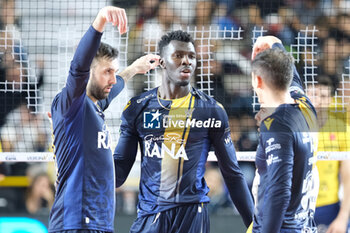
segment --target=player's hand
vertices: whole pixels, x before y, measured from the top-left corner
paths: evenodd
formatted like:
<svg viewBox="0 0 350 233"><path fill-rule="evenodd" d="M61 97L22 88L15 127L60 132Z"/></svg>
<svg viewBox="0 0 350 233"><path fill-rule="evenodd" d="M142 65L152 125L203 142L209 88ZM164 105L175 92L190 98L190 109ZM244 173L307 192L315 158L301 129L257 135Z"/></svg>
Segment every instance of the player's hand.
<svg viewBox="0 0 350 233"><path fill-rule="evenodd" d="M119 74L124 80L126 82L137 74L144 74L146 73L150 70L155 69L159 64L160 56L152 54L148 54L148 55L143 56L134 61L134 62Z"/></svg>
<svg viewBox="0 0 350 233"><path fill-rule="evenodd" d="M347 232L348 220L349 219L342 219L337 217L330 225L328 228L326 233L345 233Z"/></svg>
<svg viewBox="0 0 350 233"><path fill-rule="evenodd" d="M114 25L112 26L118 26L119 32L120 34L124 34L127 30L127 18L126 13L124 9L112 6L108 6L103 8L99 11L99 12L93 24L93 27L98 31L102 32L104 29L105 24L110 22Z"/></svg>
<svg viewBox="0 0 350 233"><path fill-rule="evenodd" d="M134 69L137 74L144 74L148 72L148 71L156 68L159 64L160 56L153 54L149 54L139 58L132 63L131 68Z"/></svg>
<svg viewBox="0 0 350 233"><path fill-rule="evenodd" d="M265 50L268 49L272 48L272 45L276 43L278 43L282 44L281 40L274 36L261 36L260 38L259 36L254 44L252 52L252 59L253 61L256 56L256 55Z"/></svg>
<svg viewBox="0 0 350 233"><path fill-rule="evenodd" d="M257 121L256 125L258 126L258 130L260 133L260 126L262 121L273 113L274 110L271 108L269 108L261 106L259 111L255 116L255 120Z"/></svg>

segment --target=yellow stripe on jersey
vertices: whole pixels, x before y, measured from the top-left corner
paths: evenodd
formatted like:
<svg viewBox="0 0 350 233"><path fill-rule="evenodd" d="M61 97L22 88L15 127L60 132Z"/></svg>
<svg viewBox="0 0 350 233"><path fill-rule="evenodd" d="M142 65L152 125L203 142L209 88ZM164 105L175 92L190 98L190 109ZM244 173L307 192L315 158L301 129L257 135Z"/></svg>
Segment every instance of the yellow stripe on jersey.
<svg viewBox="0 0 350 233"><path fill-rule="evenodd" d="M178 124L169 124L164 133L164 141L161 149L164 156L162 159L161 170L161 181L160 188L161 196L168 198L174 197L176 185L176 183L180 184L183 171L183 164L186 157L185 147L190 129L186 129L186 125ZM171 108L167 116L172 122L186 122L187 118L191 119L192 115L188 114L192 109L194 105L195 99L190 92L187 96L178 99L172 100Z"/></svg>
<svg viewBox="0 0 350 233"><path fill-rule="evenodd" d="M313 152L313 157L315 160L315 162L317 158L318 140L318 135L317 131L318 129L318 125L317 121L316 116L309 105L308 104L305 97L301 97L303 98L296 99L296 101L299 105L299 107L303 115L307 122L309 129L309 133L312 141L311 148L312 151L310 152ZM316 163L313 163L313 165L312 169L315 169Z"/></svg>
<svg viewBox="0 0 350 233"><path fill-rule="evenodd" d="M299 105L299 107L302 112L302 113L306 120L309 127L310 131L317 132L317 121L316 117L314 113L311 109L309 105L305 102L305 97L298 99L296 99L296 101Z"/></svg>

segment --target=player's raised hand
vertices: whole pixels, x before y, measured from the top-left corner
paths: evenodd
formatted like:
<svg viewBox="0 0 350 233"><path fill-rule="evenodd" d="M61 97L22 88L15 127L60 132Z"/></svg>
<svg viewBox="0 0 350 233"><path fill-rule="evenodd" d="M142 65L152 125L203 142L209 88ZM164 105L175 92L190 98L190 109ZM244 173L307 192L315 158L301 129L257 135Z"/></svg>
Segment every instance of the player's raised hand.
<svg viewBox="0 0 350 233"><path fill-rule="evenodd" d="M127 18L126 13L124 9L112 6L108 6L106 7L102 8L99 12L96 18L93 23L93 26L97 31L102 32L104 29L105 24L110 22L114 25L112 26L118 26L118 28L121 35L127 31Z"/></svg>
<svg viewBox="0 0 350 233"><path fill-rule="evenodd" d="M148 72L148 71L156 68L159 64L160 56L153 54L149 54L144 56L143 56L134 61L131 66L135 70L137 74L144 74Z"/></svg>
<svg viewBox="0 0 350 233"><path fill-rule="evenodd" d="M259 36L254 44L252 52L252 60L254 60L255 56L261 52L262 52L267 49L271 48L273 44L277 43L281 43L282 44L281 40L274 36L261 36L260 38Z"/></svg>
<svg viewBox="0 0 350 233"><path fill-rule="evenodd" d="M127 81L131 78L137 74L144 74L148 72L148 71L156 68L159 64L160 56L152 54L148 54L148 55L143 56L134 61L134 62L119 74L125 81Z"/></svg>

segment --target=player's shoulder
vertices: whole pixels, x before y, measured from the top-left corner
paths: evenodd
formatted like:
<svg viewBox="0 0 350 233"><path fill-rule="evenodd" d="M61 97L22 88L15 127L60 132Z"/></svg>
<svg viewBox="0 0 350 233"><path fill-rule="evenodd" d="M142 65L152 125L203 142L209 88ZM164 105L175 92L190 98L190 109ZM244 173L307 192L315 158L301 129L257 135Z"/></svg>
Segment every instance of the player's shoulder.
<svg viewBox="0 0 350 233"><path fill-rule="evenodd" d="M291 132L290 123L290 121L286 119L285 118L284 116L286 115L284 111L283 110L274 113L268 117L263 120L260 126L260 132L272 132L276 133L283 132Z"/></svg>
<svg viewBox="0 0 350 233"><path fill-rule="evenodd" d="M312 103L310 99L302 92L300 92L296 90L297 91L289 92L291 93L291 97L297 101L295 102L302 103L315 112L316 112Z"/></svg>
<svg viewBox="0 0 350 233"><path fill-rule="evenodd" d="M126 106L124 107L124 111L128 110L129 111L136 111L139 109L143 109L149 102L151 100L157 97L157 88L142 93L141 94L131 98L128 102Z"/></svg>
<svg viewBox="0 0 350 233"><path fill-rule="evenodd" d="M198 101L199 102L206 107L217 107L223 109L224 109L223 105L214 99L214 98L203 92L194 88L191 89L192 94Z"/></svg>

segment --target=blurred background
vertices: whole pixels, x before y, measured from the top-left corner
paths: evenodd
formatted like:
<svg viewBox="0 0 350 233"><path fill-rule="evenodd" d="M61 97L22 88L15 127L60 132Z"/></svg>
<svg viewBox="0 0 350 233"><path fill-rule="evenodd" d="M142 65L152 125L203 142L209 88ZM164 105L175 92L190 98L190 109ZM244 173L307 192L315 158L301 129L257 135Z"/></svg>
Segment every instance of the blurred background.
<svg viewBox="0 0 350 233"><path fill-rule="evenodd" d="M333 108L346 113L350 95L349 57L350 53L350 1L346 0L172 0L117 0L111 1L83 0L72 1L64 0L0 0L0 152L25 153L51 152L51 126L45 112L50 111L51 101L64 85L68 73L70 62L80 38L92 22L99 9L107 5L113 5L125 8L128 16L128 33L122 36L110 24L106 29L102 40L118 48L120 52L119 58L121 70L142 55L148 53L157 53L157 42L164 33L176 29L187 30L195 39L197 55L197 70L192 82L192 86L212 96L224 106L229 116L232 137L237 151L255 151L258 143L258 134L254 116L259 107L251 87L250 62L252 45L257 37L263 35L274 35L280 38L289 52L295 57L296 65L307 90L314 88L320 75L326 79L331 88ZM14 225L23 225L28 232L46 232L49 211L54 199L55 168L53 162L24 162L9 161L0 163L0 227L0 233ZM211 232L245 232L242 222L229 197L216 163L208 162L207 166L206 181L210 189ZM150 73L135 77L107 110L107 122L112 132L114 147L117 142L121 111L131 97L158 86L161 79L158 69ZM135 165L126 184L116 192L117 199L116 228L119 232L127 232L136 215L136 207L138 191L139 163ZM254 163L241 161L240 166L246 177L249 187L251 187L255 169ZM8 156L6 160L15 160L15 156Z"/></svg>

